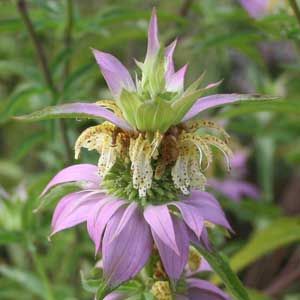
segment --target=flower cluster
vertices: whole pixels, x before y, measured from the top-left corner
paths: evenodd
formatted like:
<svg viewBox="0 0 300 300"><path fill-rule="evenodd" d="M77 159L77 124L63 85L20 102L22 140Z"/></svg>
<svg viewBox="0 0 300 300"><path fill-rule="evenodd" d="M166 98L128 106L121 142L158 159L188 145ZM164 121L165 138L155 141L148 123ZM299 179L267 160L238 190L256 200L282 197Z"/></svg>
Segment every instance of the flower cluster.
<svg viewBox="0 0 300 300"><path fill-rule="evenodd" d="M216 300L228 299L227 295L206 281L189 277L186 267L193 252L190 248L192 244L209 248L208 228L219 226L230 232L231 228L220 205L213 195L205 192L206 179L205 172L212 162L214 155L213 148L218 149L223 155L229 170L231 151L228 145L229 136L223 128L212 121L195 119L197 115L205 110L233 102L259 99L258 95L221 94L202 96L205 92L217 86L219 82L199 88L204 75L186 88L184 82L187 69L186 65L176 71L173 59L176 44L176 40L164 49L158 39L157 17L154 9L149 28L147 53L144 62L136 62L139 69L135 81L122 63L110 54L93 49L94 55L112 95L112 99L99 101L95 103L74 103L48 108L32 114L27 118L33 120L64 117L99 118L107 120L96 126L88 128L80 135L75 144L75 158L79 157L81 148L98 151L99 155L98 165L86 164L77 164L62 170L51 180L43 192L42 197L57 186L72 182L78 183L78 190L64 196L57 205L52 220L52 235L58 232L82 223L86 223L88 233L95 245L95 254L101 254L103 273L106 282L112 289L136 276L142 271L146 271L151 286L146 284L155 299L197 299L202 298ZM104 299L128 299L122 293L115 291Z"/></svg>

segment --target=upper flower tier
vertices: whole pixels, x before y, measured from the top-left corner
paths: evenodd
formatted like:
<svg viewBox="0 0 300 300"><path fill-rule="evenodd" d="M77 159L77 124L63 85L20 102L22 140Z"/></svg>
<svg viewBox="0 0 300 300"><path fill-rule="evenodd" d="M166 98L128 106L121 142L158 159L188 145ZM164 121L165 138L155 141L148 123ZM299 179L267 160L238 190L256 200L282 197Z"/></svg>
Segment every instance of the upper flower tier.
<svg viewBox="0 0 300 300"><path fill-rule="evenodd" d="M220 81L201 88L199 86L203 78L203 74L185 90L184 83L187 65L185 65L175 72L173 57L177 41L173 42L164 49L159 42L156 12L154 8L148 31L148 43L146 55L144 62L135 61L141 72L141 76L136 75L135 81L124 65L115 57L111 54L94 49L92 51L110 90L114 102L108 106L101 103L96 104L84 103L76 103L50 107L38 112L25 116L18 117L19 119L36 120L65 117L96 118L103 118L126 130L165 133L170 127L189 120L203 111L217 106L240 101L266 99L257 95L229 94L219 94L201 97L204 92L219 85ZM120 113L115 115L116 110Z"/></svg>

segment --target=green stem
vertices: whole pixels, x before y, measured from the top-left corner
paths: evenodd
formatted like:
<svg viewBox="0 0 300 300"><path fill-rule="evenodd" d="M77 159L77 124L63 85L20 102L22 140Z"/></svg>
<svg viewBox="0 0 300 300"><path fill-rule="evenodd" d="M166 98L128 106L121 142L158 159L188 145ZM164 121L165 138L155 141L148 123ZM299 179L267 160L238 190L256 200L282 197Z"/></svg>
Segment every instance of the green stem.
<svg viewBox="0 0 300 300"><path fill-rule="evenodd" d="M28 238L27 244L28 242L28 249L35 267L36 271L38 274L43 284L45 290L46 298L48 300L55 300L55 298L53 292L51 288L51 285L48 278L44 267L36 251L36 247L35 246L29 238Z"/></svg>
<svg viewBox="0 0 300 300"><path fill-rule="evenodd" d="M43 76L52 96L52 104L56 104L59 99L59 92L57 88L54 83L49 66L45 52L42 44L38 36L31 19L29 13L26 0L18 0L17 3L18 10L33 43L37 54L38 59L40 63ZM64 120L59 120L60 126L62 130L62 138L65 148L66 152L66 156L69 162L73 162L72 154L73 150L68 137L66 133L67 131L67 127ZM68 1L72 4L72 0Z"/></svg>
<svg viewBox="0 0 300 300"><path fill-rule="evenodd" d="M291 7L296 17L299 24L300 26L300 10L296 0L288 0Z"/></svg>

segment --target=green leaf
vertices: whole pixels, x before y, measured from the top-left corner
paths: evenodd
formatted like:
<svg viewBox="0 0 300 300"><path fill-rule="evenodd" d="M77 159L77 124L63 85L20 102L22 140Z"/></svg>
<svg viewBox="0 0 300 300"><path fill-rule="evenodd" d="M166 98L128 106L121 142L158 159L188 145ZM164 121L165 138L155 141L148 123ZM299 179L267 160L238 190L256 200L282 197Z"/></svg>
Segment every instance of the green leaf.
<svg viewBox="0 0 300 300"><path fill-rule="evenodd" d="M50 190L41 200L40 205L33 211L36 213L43 209L52 203L63 197L65 195L73 192L78 190L80 187L80 183L78 182L76 183L68 183L60 185L57 186Z"/></svg>
<svg viewBox="0 0 300 300"><path fill-rule="evenodd" d="M1 264L0 269L0 274L4 277L8 278L13 281L16 282L24 288L29 291L33 294L38 296L42 298L42 299L46 299L43 285L39 279L33 274L27 271L25 271L15 268L2 265Z"/></svg>
<svg viewBox="0 0 300 300"><path fill-rule="evenodd" d="M138 108L142 103L139 98L137 94L134 92L130 92L124 89L123 89L119 100L117 100L117 104L119 105L121 109L125 119L133 126L136 127L136 113Z"/></svg>
<svg viewBox="0 0 300 300"><path fill-rule="evenodd" d="M86 278L83 272L81 270L80 274L81 282L83 289L87 291L88 292L96 294L98 290L100 286L104 283L102 279L94 279Z"/></svg>
<svg viewBox="0 0 300 300"><path fill-rule="evenodd" d="M249 242L238 252L231 258L231 265L234 271L239 271L243 269L264 255L269 253L273 251L278 248L300 240L300 218L293 218L283 217L269 224L265 229L261 230L257 230L252 236Z"/></svg>
<svg viewBox="0 0 300 300"><path fill-rule="evenodd" d="M300 115L300 105L299 101L289 101L287 100L283 101L275 100L277 101L265 102L266 101L257 102L251 101L251 103L247 102L239 103L239 105L231 108L223 112L218 113L218 118L231 118L252 113L259 112L268 112L288 113L298 115Z"/></svg>
<svg viewBox="0 0 300 300"><path fill-rule="evenodd" d="M0 233L0 245L6 245L12 243L19 243L23 241L24 237L22 233L20 232L12 231L2 230L1 228Z"/></svg>
<svg viewBox="0 0 300 300"><path fill-rule="evenodd" d="M197 248L201 254L208 262L221 279L224 284L229 291L234 297L237 300L250 300L248 294L246 290L243 286L237 275L233 272L229 265L226 258L221 254L220 254L215 250L208 251L201 247L197 247Z"/></svg>
<svg viewBox="0 0 300 300"><path fill-rule="evenodd" d="M86 118L103 119L97 116L87 113L68 112L70 111L66 112L65 106L69 104L67 104L65 105L50 106L38 111L31 113L31 114L13 117L13 119L21 121L32 122L36 121L54 119L66 118L70 118L81 119Z"/></svg>

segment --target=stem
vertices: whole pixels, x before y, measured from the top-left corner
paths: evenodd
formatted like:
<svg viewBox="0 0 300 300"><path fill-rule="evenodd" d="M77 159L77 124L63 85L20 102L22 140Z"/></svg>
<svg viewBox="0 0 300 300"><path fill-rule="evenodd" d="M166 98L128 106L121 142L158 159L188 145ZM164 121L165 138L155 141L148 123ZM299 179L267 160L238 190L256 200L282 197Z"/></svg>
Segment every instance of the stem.
<svg viewBox="0 0 300 300"><path fill-rule="evenodd" d="M41 65L42 71L45 81L51 92L54 97L57 97L57 90L54 84L48 64L46 56L42 44L41 44L29 15L26 1L24 0L18 0L17 5L19 12L24 23L27 29L31 39L35 47L36 53L38 57L38 59Z"/></svg>
<svg viewBox="0 0 300 300"><path fill-rule="evenodd" d="M65 47L66 50L69 51L71 50L72 40L73 26L74 22L73 5L73 0L66 0L67 2L67 19L66 24L64 41ZM67 59L65 64L64 73L64 79L66 80L69 74L70 68L70 59Z"/></svg>
<svg viewBox="0 0 300 300"><path fill-rule="evenodd" d="M52 95L53 100L52 101L53 103L57 102L58 96L58 90L54 83L50 70L44 49L42 44L39 39L29 15L26 0L18 0L17 5L19 12L32 41L34 45L41 68L44 79ZM66 152L66 155L69 162L72 162L72 148L69 141L67 134L67 128L64 120L59 120L59 123L62 130L62 137ZM68 1L72 3L72 0Z"/></svg>
<svg viewBox="0 0 300 300"><path fill-rule="evenodd" d="M299 24L300 26L300 10L296 0L288 0L293 11L296 17Z"/></svg>
<svg viewBox="0 0 300 300"><path fill-rule="evenodd" d="M279 294L284 290L287 288L294 282L300 278L300 268L295 267L295 269L290 271L288 274L285 274L280 278L273 284L264 291L266 295L271 296L275 296Z"/></svg>
<svg viewBox="0 0 300 300"><path fill-rule="evenodd" d="M180 9L179 14L181 17L185 17L187 16L190 9L194 1L195 0L185 0L182 5Z"/></svg>

